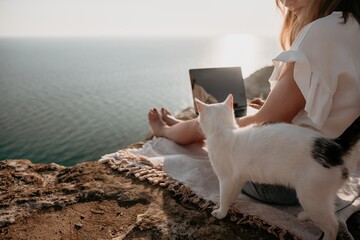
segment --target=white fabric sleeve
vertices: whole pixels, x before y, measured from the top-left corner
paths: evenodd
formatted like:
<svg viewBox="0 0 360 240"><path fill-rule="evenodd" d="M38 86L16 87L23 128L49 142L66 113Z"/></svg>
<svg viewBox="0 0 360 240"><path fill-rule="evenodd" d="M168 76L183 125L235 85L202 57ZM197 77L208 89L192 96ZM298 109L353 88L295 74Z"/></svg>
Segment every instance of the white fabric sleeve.
<svg viewBox="0 0 360 240"><path fill-rule="evenodd" d="M329 89L326 83L321 79L320 75L312 71L309 61L305 54L298 50L289 50L282 53L276 57L273 61L275 69L272 75L269 80L272 88L274 87L277 80L280 76L281 70L285 62L286 63L295 62L294 73L294 79L302 93L306 101L305 110L308 116L314 124L320 128L322 127L330 112L332 105L333 92Z"/></svg>

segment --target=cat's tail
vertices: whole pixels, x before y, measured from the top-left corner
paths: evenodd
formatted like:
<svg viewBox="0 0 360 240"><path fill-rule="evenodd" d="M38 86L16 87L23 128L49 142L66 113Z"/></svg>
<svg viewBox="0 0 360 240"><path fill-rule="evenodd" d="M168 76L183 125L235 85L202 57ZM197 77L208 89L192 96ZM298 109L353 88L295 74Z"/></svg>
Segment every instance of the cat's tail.
<svg viewBox="0 0 360 240"><path fill-rule="evenodd" d="M360 139L360 115L337 139L336 137L335 141L337 143L342 147L343 153L348 153L357 143Z"/></svg>

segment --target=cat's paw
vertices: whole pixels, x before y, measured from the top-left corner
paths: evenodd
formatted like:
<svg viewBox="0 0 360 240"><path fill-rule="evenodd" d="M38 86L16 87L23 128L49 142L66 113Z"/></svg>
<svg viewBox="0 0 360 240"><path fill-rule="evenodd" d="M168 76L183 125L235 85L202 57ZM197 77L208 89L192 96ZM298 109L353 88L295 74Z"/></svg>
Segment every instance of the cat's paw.
<svg viewBox="0 0 360 240"><path fill-rule="evenodd" d="M297 216L297 218L301 221L307 221L311 220L310 215L305 211L300 212Z"/></svg>
<svg viewBox="0 0 360 240"><path fill-rule="evenodd" d="M218 219L223 219L227 214L227 212L223 212L219 210L221 209L217 209L213 211L212 212L211 214Z"/></svg>

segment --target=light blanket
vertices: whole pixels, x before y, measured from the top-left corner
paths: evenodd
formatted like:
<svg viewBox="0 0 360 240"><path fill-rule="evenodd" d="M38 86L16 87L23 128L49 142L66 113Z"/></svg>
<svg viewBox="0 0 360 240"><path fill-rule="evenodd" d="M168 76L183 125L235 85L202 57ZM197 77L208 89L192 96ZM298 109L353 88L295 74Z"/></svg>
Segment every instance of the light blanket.
<svg viewBox="0 0 360 240"><path fill-rule="evenodd" d="M127 171L142 180L148 180L154 184L167 187L183 197L184 200L193 202L204 209L209 208L214 208L219 201L219 184L218 179L213 170L209 160L206 148L200 143L189 145L179 145L165 138L154 138L144 144L141 148L135 149L124 149L117 152L103 156L100 161L109 164L115 169L122 171ZM301 239L308 240L321 239L322 233L320 229L311 221L303 222L298 220L296 216L303 209L299 206L285 206L265 204L243 194L239 194L237 200L229 212L232 220L238 223L250 224L266 230L281 239ZM353 239L346 226L346 220L355 212L360 210L360 171L355 171L341 190L339 191L336 205L338 218L340 222L341 232L343 239Z"/></svg>

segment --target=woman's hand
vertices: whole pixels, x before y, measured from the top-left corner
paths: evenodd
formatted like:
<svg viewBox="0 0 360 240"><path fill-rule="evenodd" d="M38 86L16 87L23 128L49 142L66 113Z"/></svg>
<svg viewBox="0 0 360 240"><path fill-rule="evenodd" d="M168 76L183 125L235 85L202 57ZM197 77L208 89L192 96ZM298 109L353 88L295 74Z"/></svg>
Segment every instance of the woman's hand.
<svg viewBox="0 0 360 240"><path fill-rule="evenodd" d="M256 109L260 109L263 105L265 101L259 98L255 98L249 102L249 106Z"/></svg>

